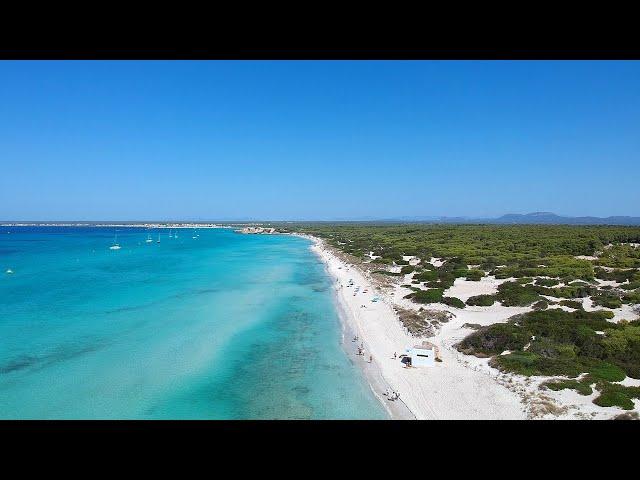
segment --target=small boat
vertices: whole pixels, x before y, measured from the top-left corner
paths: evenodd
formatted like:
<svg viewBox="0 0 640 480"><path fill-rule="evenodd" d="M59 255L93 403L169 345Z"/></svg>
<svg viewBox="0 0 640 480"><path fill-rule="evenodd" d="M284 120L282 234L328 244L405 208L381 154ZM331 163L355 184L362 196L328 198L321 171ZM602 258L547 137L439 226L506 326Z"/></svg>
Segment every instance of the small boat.
<svg viewBox="0 0 640 480"><path fill-rule="evenodd" d="M10 269L7 269L6 272L6 274L11 274L15 273Z"/></svg>
<svg viewBox="0 0 640 480"><path fill-rule="evenodd" d="M149 233L148 236L145 242L148 243L152 243L153 241Z"/></svg>
<svg viewBox="0 0 640 480"><path fill-rule="evenodd" d="M117 241L117 234L116 232L114 239L114 243L108 248L111 250L117 250L121 249L121 247Z"/></svg>
<svg viewBox="0 0 640 480"><path fill-rule="evenodd" d="M160 243L160 232L158 235L158 241L157 239L156 243Z"/></svg>

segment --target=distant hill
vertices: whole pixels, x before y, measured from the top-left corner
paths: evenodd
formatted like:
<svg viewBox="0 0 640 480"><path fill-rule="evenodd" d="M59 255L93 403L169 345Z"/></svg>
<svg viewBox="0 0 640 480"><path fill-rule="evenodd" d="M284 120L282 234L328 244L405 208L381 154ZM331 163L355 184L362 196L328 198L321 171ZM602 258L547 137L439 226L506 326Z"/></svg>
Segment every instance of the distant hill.
<svg viewBox="0 0 640 480"><path fill-rule="evenodd" d="M640 225L640 217L622 216L597 217L589 216L573 217L561 216L551 212L535 212L526 214L506 214L496 218L451 217L399 217L393 220L405 222L436 223L473 223L496 224L536 224L547 225L556 224L579 225L630 225L635 226Z"/></svg>
<svg viewBox="0 0 640 480"><path fill-rule="evenodd" d="M587 225L640 225L640 217L622 216L596 217L591 216L571 217L560 216L550 212L535 212L527 214L506 214L496 219L490 223L511 224L564 224Z"/></svg>

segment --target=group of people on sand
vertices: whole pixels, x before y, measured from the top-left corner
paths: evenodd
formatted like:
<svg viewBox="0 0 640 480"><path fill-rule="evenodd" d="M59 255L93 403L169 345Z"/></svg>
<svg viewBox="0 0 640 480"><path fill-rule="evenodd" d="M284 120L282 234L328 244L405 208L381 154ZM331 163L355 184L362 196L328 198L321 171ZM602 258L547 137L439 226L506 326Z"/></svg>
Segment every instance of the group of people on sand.
<svg viewBox="0 0 640 480"><path fill-rule="evenodd" d="M400 394L398 392L387 387L387 388L384 394L391 401L397 400L400 398ZM364 356L364 345L365 344L361 343L357 350L357 355L361 355ZM358 342L359 338L357 335L354 335L352 342ZM373 358L371 354L369 357L369 363L372 363ZM395 359L397 359L397 354L398 353L394 352L393 357Z"/></svg>
<svg viewBox="0 0 640 480"><path fill-rule="evenodd" d="M357 355L365 356L364 344L362 343L361 343L357 350ZM357 335L355 335L352 341L355 342L357 342L359 338ZM369 357L369 363L372 363L373 358L371 354Z"/></svg>
<svg viewBox="0 0 640 480"><path fill-rule="evenodd" d="M400 394L396 391L393 390L388 387L387 388L384 394L385 395L386 395L389 400L392 401L397 400L400 398Z"/></svg>

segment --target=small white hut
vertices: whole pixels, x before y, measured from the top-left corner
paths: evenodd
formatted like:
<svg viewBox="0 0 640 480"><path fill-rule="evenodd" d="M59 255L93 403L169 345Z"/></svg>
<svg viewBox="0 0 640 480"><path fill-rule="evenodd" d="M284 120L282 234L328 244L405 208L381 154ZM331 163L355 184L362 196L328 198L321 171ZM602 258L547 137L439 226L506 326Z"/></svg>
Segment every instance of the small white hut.
<svg viewBox="0 0 640 480"><path fill-rule="evenodd" d="M434 364L437 354L436 346L431 343L426 341L421 344L406 349L406 358L408 358L411 366L429 366Z"/></svg>

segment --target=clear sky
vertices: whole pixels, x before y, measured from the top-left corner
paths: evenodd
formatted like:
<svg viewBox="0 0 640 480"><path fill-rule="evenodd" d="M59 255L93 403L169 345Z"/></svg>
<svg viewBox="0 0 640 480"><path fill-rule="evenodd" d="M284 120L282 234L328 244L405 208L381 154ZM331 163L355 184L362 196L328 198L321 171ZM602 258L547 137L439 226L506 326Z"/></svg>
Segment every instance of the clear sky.
<svg viewBox="0 0 640 480"><path fill-rule="evenodd" d="M409 216L490 216L546 210L567 215L640 215L640 62L515 61L459 62L431 61L320 61L84 62L16 62L0 61L0 220L271 219L349 219Z"/></svg>

